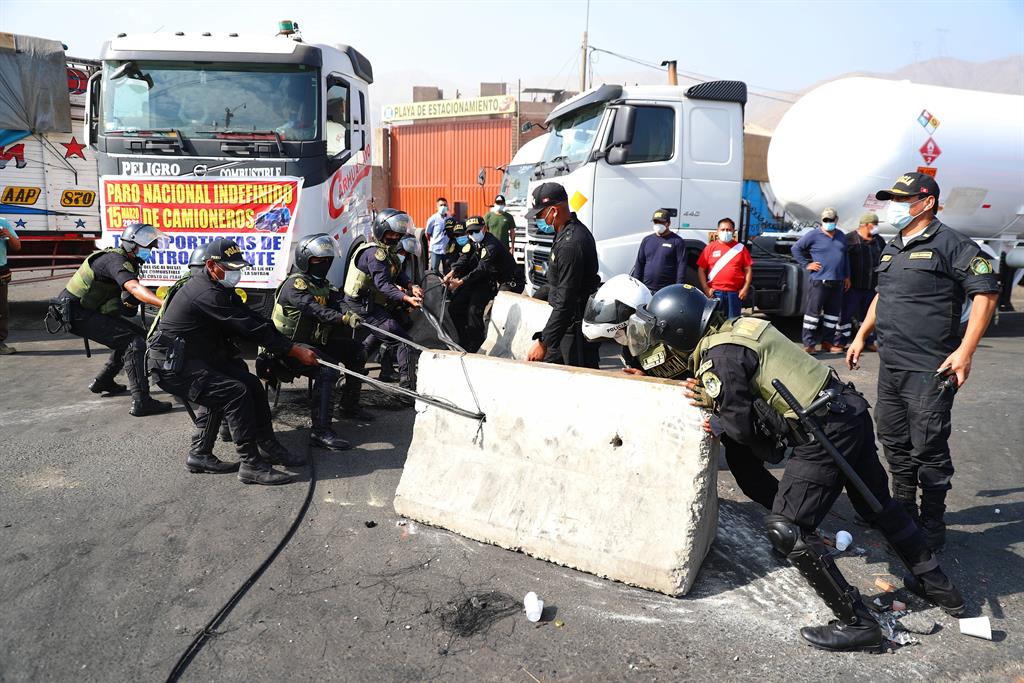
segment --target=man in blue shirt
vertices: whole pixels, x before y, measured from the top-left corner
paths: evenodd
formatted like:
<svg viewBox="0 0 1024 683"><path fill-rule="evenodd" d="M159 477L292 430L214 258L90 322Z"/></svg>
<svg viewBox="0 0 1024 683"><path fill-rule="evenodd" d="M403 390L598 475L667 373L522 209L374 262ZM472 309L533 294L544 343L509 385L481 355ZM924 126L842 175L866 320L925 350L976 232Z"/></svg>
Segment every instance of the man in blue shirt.
<svg viewBox="0 0 1024 683"><path fill-rule="evenodd" d="M444 258L449 240L445 230L445 220L448 215L449 208L446 198L440 196L437 200L437 212L428 219L425 230L427 237L430 256L430 269L440 275L444 275Z"/></svg>
<svg viewBox="0 0 1024 683"><path fill-rule="evenodd" d="M642 282L653 293L668 285L685 283L685 243L679 235L671 231L669 211L663 209L659 209L654 212L652 219L653 234L649 234L642 240L631 275Z"/></svg>
<svg viewBox="0 0 1024 683"><path fill-rule="evenodd" d="M9 332L9 317L8 294L9 283L12 277L10 269L7 263L7 252L9 247L11 251L20 251L21 243L17 234L13 227L7 219L0 217L0 355L10 355L16 353L16 348L4 344Z"/></svg>
<svg viewBox="0 0 1024 683"><path fill-rule="evenodd" d="M837 211L833 208L826 208L821 215L821 227L803 235L791 249L794 259L810 273L810 288L807 296L802 328L802 338L805 351L812 355L816 353L816 344L821 341L822 351L843 351L845 347L831 343L840 320L843 292L850 287L849 268L846 239L844 233L837 229Z"/></svg>

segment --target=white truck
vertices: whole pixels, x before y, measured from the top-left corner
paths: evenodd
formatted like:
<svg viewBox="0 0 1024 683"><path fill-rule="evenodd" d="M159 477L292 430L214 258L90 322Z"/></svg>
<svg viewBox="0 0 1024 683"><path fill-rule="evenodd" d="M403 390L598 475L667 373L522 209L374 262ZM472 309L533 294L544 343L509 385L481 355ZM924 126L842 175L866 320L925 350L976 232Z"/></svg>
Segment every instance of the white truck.
<svg viewBox="0 0 1024 683"><path fill-rule="evenodd" d="M85 145L78 125L84 120L86 83L99 64L95 61L66 57L60 41L0 33L0 43L8 43L14 50L0 52L0 73L6 94L0 103L0 215L10 221L22 240L22 250L8 256L17 283L67 274L55 272L77 267L83 258L94 249L100 230L96 157ZM28 277L18 271L36 271ZM39 276L43 269L51 271Z"/></svg>
<svg viewBox="0 0 1024 683"><path fill-rule="evenodd" d="M198 33L120 34L104 45L101 70L89 81L89 111L84 138L99 158L104 244L115 244L124 224L137 219L153 224L167 235L144 268L141 279L149 286L167 285L177 278L195 246L220 236L236 239L255 268L246 269L241 283L253 308L269 310L274 290L290 269L294 242L305 235L324 231L334 237L338 256L328 278L339 286L352 248L367 236L372 222L368 85L373 81L371 62L357 50L347 46L303 42L295 23L283 21L276 36Z"/></svg>
<svg viewBox="0 0 1024 683"><path fill-rule="evenodd" d="M543 182L556 181L565 186L571 208L595 235L601 280L632 270L641 240L650 233L651 217L655 209L667 208L673 216L672 227L687 243L687 282L697 284L696 260L722 217L730 217L738 224L740 237L744 236L742 196L743 164L743 109L747 94L745 83L734 81L715 81L689 86L633 86L603 85L580 94L555 108L546 120L549 130L541 160L535 167L530 192ZM525 258L528 286L531 292L545 284L552 236L539 233L533 221L529 221Z"/></svg>
<svg viewBox="0 0 1024 683"><path fill-rule="evenodd" d="M529 201L529 184L535 167L541 160L547 144L548 134L544 134L527 142L521 146L505 169L501 185L500 192L505 198L508 213L512 216L515 222L515 240L513 254L517 263L521 265L525 263L525 247L527 243L527 222L525 216Z"/></svg>

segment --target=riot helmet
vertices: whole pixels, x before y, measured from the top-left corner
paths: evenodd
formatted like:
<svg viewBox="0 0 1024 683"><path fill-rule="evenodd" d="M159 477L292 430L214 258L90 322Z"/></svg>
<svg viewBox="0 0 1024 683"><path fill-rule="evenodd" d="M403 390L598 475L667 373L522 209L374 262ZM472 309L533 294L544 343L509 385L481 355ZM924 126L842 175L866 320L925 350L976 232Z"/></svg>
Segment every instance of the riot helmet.
<svg viewBox="0 0 1024 683"><path fill-rule="evenodd" d="M627 327L627 338L629 350L636 357L659 343L663 343L676 350L691 353L704 335L718 306L718 300L706 297L700 290L685 284L675 284L659 290L647 305L639 308L630 318Z"/></svg>
<svg viewBox="0 0 1024 683"><path fill-rule="evenodd" d="M297 270L315 279L324 280L332 265L335 255L335 244L329 235L322 233L316 233L303 238L295 248L295 266ZM320 260L314 263L310 260L315 258Z"/></svg>
<svg viewBox="0 0 1024 683"><path fill-rule="evenodd" d="M385 208L376 214L373 223L373 237L376 242L390 246L397 244L398 240L413 228L412 220L407 213L391 208ZM396 237L385 242L386 233L395 233Z"/></svg>
<svg viewBox="0 0 1024 683"><path fill-rule="evenodd" d="M152 225L146 223L136 222L132 222L125 227L121 235L121 244L135 245L140 248L151 249L156 246L159 238L166 237L164 233Z"/></svg>
<svg viewBox="0 0 1024 683"><path fill-rule="evenodd" d="M612 339L624 346L627 344L626 328L630 318L637 310L651 301L652 296L650 290L640 281L626 274L621 274L612 278L601 286L599 290L590 297L585 307L582 325L582 331L588 340L595 341L603 338Z"/></svg>

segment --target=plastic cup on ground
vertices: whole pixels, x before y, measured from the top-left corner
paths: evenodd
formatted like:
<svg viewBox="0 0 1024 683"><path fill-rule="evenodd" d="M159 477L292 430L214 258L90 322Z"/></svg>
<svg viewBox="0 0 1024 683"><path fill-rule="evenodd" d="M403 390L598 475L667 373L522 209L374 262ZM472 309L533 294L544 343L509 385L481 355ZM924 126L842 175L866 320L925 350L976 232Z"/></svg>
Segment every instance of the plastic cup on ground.
<svg viewBox="0 0 1024 683"><path fill-rule="evenodd" d="M537 622L540 620L544 605L543 600L540 600L535 592L531 591L524 598L524 607L527 618L530 622Z"/></svg>
<svg viewBox="0 0 1024 683"><path fill-rule="evenodd" d="M853 539L851 534L848 531L842 530L836 534L835 542L837 550L844 551L849 547Z"/></svg>
<svg viewBox="0 0 1024 683"><path fill-rule="evenodd" d="M992 640L992 635L990 622L988 616L981 616L983 617L963 618L959 620L960 631L962 634L984 639L988 640Z"/></svg>

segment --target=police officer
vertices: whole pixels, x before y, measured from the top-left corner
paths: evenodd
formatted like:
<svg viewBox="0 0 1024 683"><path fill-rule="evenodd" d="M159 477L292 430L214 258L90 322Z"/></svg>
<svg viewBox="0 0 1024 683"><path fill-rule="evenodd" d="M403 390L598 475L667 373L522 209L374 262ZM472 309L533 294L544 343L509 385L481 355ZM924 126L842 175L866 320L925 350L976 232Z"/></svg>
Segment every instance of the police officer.
<svg viewBox="0 0 1024 683"><path fill-rule="evenodd" d="M533 193L533 207L525 216L536 220L538 229L543 232L553 231L556 235L551 250L547 276L548 281L547 300L553 309L545 327L528 351L527 360L531 361L562 362L571 366L597 368L599 364L599 346L587 341L580 331L583 311L589 296L599 288L598 263L595 241L592 234L570 209L565 188L558 183L548 182L537 187Z"/></svg>
<svg viewBox="0 0 1024 683"><path fill-rule="evenodd" d="M848 365L855 367L871 332L877 327L880 361L876 414L877 430L893 479L893 496L913 515L917 514L917 490L921 488L920 521L932 548L941 548L945 540L945 500L954 470L948 444L954 395L968 378L974 353L992 317L1000 289L991 266L975 243L938 220L939 187L933 177L917 172L902 175L889 190L878 191L876 198L889 201L887 221L900 232L883 248L878 270L877 293L847 354ZM959 335L962 306L969 297L973 302L964 336Z"/></svg>
<svg viewBox="0 0 1024 683"><path fill-rule="evenodd" d="M128 413L137 417L166 412L172 408L171 403L156 400L151 397L145 369L145 334L142 328L126 319L137 314L139 303L160 307L162 301L139 282L139 269L163 235L156 227L142 223L131 223L122 232L119 246L94 252L80 266L54 301L54 305L67 309L71 320L64 320L73 334L107 346L112 352L103 368L88 387L94 393L115 394L130 390L133 401ZM123 368L127 374L128 386L119 384L113 380Z"/></svg>
<svg viewBox="0 0 1024 683"><path fill-rule="evenodd" d="M451 307L452 318L458 330L462 346L471 353L478 351L486 336L484 313L489 302L493 300L499 288L509 291L521 292L523 288L518 267L512 255L501 241L489 231L482 216L473 216L467 219L465 226L469 242L461 248L468 254L464 264L462 258L445 279L450 290L455 293Z"/></svg>
<svg viewBox="0 0 1024 683"><path fill-rule="evenodd" d="M454 264L459 258L463 248L468 241L468 237L466 235L465 224L457 218L453 217L447 217L444 223L444 230L448 240L441 260L442 266L442 270L438 273L445 276ZM458 238L462 238L461 243Z"/></svg>
<svg viewBox="0 0 1024 683"><path fill-rule="evenodd" d="M360 319L356 313L343 309L342 294L327 281L327 274L333 264L335 251L334 242L327 234L319 233L303 238L295 247L294 272L283 281L276 292L272 318L276 329L293 342L313 346L324 360L336 364L341 361L347 369L363 374L365 365L362 345L354 339L352 329L358 326ZM340 377L338 370L321 365L315 368L306 368L293 359L285 359L286 365L298 374L314 377L311 413L312 422L311 441L315 445L333 450L350 449L350 444L336 434L331 426L331 414L333 406L333 387ZM347 375L341 395L342 414L367 420L373 417L359 408L361 382Z"/></svg>
<svg viewBox="0 0 1024 683"><path fill-rule="evenodd" d="M424 291L406 276L402 269L403 261L398 252L399 242L412 226L410 216L393 208L385 208L374 217L372 232L373 239L359 246L353 254L347 271L344 290L346 304L354 308L364 321L398 336L408 338L408 324L398 321L408 319L404 307L420 308ZM413 389L415 384L412 353L408 345L400 344L396 350L400 376L400 387ZM363 343L365 357L369 358L384 339L372 333Z"/></svg>
<svg viewBox="0 0 1024 683"><path fill-rule="evenodd" d="M816 531L846 483L842 472L820 442L805 438L800 428L787 421L797 417L772 386L771 380L782 377L801 405L810 405L824 390L835 390L839 396L817 415L824 432L884 507L876 515L855 488L847 488L851 502L859 514L879 529L914 575L905 580L907 588L956 616L964 610L963 598L942 571L915 522L888 494L886 473L878 459L867 402L851 385L842 385L828 367L803 352L765 320L745 317L727 319L717 309L720 304L689 285L673 285L658 292L647 306L632 316L626 332L631 352L638 355L659 342L690 355L690 367L711 402L713 412L704 429L715 436L725 434L740 443L751 444L756 440L755 403L758 398L771 407L777 428L793 446L771 513L764 518L768 536L777 551L787 556L839 619L826 626L801 628L801 636L814 647L835 651L879 648L883 641L882 632L855 589L842 576Z"/></svg>
<svg viewBox="0 0 1024 683"><path fill-rule="evenodd" d="M665 344L654 345L636 357L629 352L626 328L631 315L651 301L652 294L644 284L631 276L622 274L611 278L589 299L584 313L582 332L587 339L593 342L608 338L622 345L621 355L625 373L640 376L650 376L681 381L692 377L686 355ZM778 488L778 481L765 467L765 462L776 463L781 461L783 452L773 435L761 435L753 445L741 444L722 434L721 439L727 464L741 490L750 499L771 510Z"/></svg>
<svg viewBox="0 0 1024 683"><path fill-rule="evenodd" d="M291 357L306 365L316 365L316 354L309 348L293 343L278 332L271 322L249 310L233 290L240 279L242 269L249 266L237 244L230 239L216 239L206 246L204 267L178 283L166 293L158 319L154 322L149 339L149 368L158 385L168 392L201 406L196 419L197 435L208 437L210 445L215 437L217 416L223 413L235 443L241 465L237 476L243 483L270 485L288 483L292 476L273 469L271 462L284 465L302 465L305 459L291 455L275 438L265 390L259 379L250 373L231 338L239 337L264 347L277 355ZM225 463L198 457L195 438L187 467L192 472L225 472Z"/></svg>

